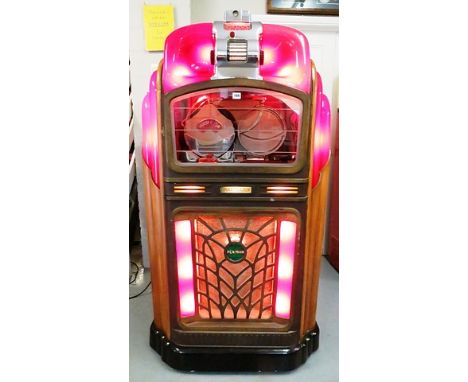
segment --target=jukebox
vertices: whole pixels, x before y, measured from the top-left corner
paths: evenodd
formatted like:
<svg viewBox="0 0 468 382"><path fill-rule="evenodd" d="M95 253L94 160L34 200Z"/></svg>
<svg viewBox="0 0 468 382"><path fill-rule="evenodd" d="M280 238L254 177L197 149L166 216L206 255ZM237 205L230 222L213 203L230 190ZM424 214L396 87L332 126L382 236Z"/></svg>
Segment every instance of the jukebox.
<svg viewBox="0 0 468 382"><path fill-rule="evenodd" d="M144 183L154 315L150 330L150 344L171 367L183 370L277 371L294 369L306 361L309 355L318 348L319 329L315 319L328 178L330 111L328 99L322 92L321 79L310 58L308 42L303 34L292 28L251 21L247 10L226 11L225 21L191 25L177 29L167 37L163 59L151 77L149 89L142 106Z"/></svg>

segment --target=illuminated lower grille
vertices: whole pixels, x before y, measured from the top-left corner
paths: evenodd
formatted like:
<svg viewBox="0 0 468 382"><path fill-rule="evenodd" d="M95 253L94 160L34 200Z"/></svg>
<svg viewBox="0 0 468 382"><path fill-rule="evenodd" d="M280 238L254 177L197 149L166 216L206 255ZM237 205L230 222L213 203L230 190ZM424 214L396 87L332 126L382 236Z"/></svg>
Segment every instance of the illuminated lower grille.
<svg viewBox="0 0 468 382"><path fill-rule="evenodd" d="M275 269L277 261L277 219L272 216L238 216L234 217L200 216L194 220L196 264L196 289L199 317L207 319L211 318L220 319L270 319L273 314L273 298L275 278ZM230 248L234 248L231 255L234 258L230 258Z"/></svg>

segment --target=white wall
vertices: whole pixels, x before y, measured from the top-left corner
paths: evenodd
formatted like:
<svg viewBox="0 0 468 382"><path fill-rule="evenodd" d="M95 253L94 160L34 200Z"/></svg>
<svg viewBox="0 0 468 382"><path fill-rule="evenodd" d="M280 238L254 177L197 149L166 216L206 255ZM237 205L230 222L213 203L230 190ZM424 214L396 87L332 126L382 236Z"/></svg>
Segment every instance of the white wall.
<svg viewBox="0 0 468 382"><path fill-rule="evenodd" d="M130 7L129 12L130 18L129 22L130 34L129 38L130 68L130 73L132 88L132 96L134 107L134 128L135 142L136 164L138 187L138 196L140 211L140 219L144 266L149 267L147 244L147 236L142 175L142 159L140 154L142 138L141 119L141 106L143 98L148 90L150 76L157 66L162 57L162 52L149 52L145 51L143 19L143 4L171 4L174 6L175 28L190 24L190 18L191 0L130 0L129 5Z"/></svg>
<svg viewBox="0 0 468 382"><path fill-rule="evenodd" d="M192 0L192 8L191 13L192 23L211 22L215 20L224 20L224 11L230 9L244 9L249 10L251 14L266 14L266 0L235 0L237 1L229 0Z"/></svg>

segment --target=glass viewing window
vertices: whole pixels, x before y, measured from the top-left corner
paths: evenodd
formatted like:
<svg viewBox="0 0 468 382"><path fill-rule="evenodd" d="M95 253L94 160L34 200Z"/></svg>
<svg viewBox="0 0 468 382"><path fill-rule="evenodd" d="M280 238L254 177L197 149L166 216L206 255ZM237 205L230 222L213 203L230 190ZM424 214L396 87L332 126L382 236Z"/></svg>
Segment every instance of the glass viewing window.
<svg viewBox="0 0 468 382"><path fill-rule="evenodd" d="M297 159L303 103L299 99L285 94L267 90L237 87L206 90L188 94L176 98L171 102L174 148L177 162L184 165L197 164L254 164L289 165L294 163Z"/></svg>

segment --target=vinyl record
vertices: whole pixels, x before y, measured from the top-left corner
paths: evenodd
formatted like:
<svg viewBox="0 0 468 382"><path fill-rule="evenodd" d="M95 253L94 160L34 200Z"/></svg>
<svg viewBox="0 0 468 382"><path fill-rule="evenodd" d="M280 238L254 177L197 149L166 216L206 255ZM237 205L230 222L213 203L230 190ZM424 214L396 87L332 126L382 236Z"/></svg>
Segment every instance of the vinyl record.
<svg viewBox="0 0 468 382"><path fill-rule="evenodd" d="M286 136L286 129L283 120L274 110L265 108L259 108L253 110L246 115L244 119L237 121L238 125L238 129L239 141L247 151L253 154L257 154L264 155L272 153L278 150L282 145Z"/></svg>
<svg viewBox="0 0 468 382"><path fill-rule="evenodd" d="M235 138L235 132L232 121L226 117L212 104L206 104L200 108L197 113L185 121L184 130L184 137L189 149L198 155L203 156L207 155L220 156L230 149Z"/></svg>

